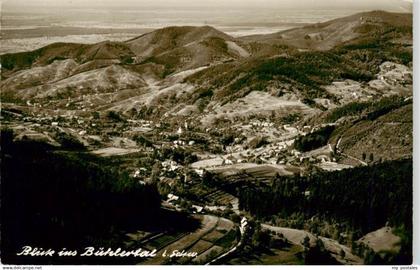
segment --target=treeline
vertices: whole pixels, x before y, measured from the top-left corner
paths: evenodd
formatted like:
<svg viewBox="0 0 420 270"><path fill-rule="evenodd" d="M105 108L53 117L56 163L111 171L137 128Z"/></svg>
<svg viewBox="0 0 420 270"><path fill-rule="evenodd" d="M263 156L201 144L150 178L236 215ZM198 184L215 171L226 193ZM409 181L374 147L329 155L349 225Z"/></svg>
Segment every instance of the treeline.
<svg viewBox="0 0 420 270"><path fill-rule="evenodd" d="M85 153L55 151L45 144L34 142L14 142L12 131L1 131L1 173L2 177L1 192L1 237L1 251L3 263L21 264L77 263L98 263L98 258L76 257L69 261L63 258L33 257L16 257L16 252L27 245L45 248L82 248L86 246L122 246L117 234L122 231L147 229L154 230L168 226L167 215L160 210L160 196L155 185L142 185L117 168L112 168L98 158ZM185 217L171 217L171 221L176 221L176 227L189 226ZM116 263L105 260L101 263ZM116 262L120 264L125 262L120 259Z"/></svg>
<svg viewBox="0 0 420 270"><path fill-rule="evenodd" d="M353 102L332 110L333 111L329 112L325 120L329 122L334 122L344 116L361 116L361 117L369 120L373 120L393 110L401 107L408 104L412 103L412 100L406 100L405 97L394 95L395 96L385 97L378 101L362 102Z"/></svg>
<svg viewBox="0 0 420 270"><path fill-rule="evenodd" d="M327 144L329 139L335 128L334 126L325 126L312 133L302 136L300 136L296 139L294 143L294 147L298 150L304 152L313 150L318 148Z"/></svg>
<svg viewBox="0 0 420 270"><path fill-rule="evenodd" d="M303 97L308 100L318 97L328 97L328 93L320 87L338 79L351 79L359 81L369 81L375 77L369 70L358 69L356 66L343 61L343 56L335 53L335 51L328 52L311 52L295 53L287 57L280 57L263 61L262 63L256 63L245 76L237 80L229 86L231 92L235 92L249 85L253 85L253 90L265 90L271 80L276 80L288 83L293 83L301 92Z"/></svg>
<svg viewBox="0 0 420 270"><path fill-rule="evenodd" d="M355 231L359 231L361 235L382 227L388 222L390 226L399 227L402 237L407 239L401 252L406 253L399 257L400 263L410 262L411 254L412 224L412 159L392 161L366 167L361 167L333 172L322 172L303 177L297 176L285 177L277 177L270 185L238 189L240 208L260 218L269 217L274 214L286 218L294 214L302 215L306 218L317 216L346 223Z"/></svg>
<svg viewBox="0 0 420 270"><path fill-rule="evenodd" d="M376 78L380 64L386 61L390 61L407 65L412 64L412 49L402 44L396 44L394 40L400 38L412 38L412 27L396 27L387 25L375 31L338 46L328 51L316 51L300 52L286 46L282 49L282 53L287 55L274 58L260 58L247 60L235 65L231 63L216 66L190 76L185 80L204 86L201 92L212 92L211 99L226 102L231 102L246 95L251 91L266 91L274 83L291 84L295 90L299 91L301 99L311 106L315 106L312 99L323 97L329 98L330 94L322 87L338 80L350 79L360 82L367 82Z"/></svg>

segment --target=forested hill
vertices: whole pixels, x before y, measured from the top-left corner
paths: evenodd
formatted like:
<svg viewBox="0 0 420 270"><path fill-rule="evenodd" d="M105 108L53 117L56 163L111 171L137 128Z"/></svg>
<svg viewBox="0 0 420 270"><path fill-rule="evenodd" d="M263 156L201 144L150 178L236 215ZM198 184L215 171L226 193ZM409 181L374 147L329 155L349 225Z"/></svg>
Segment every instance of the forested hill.
<svg viewBox="0 0 420 270"><path fill-rule="evenodd" d="M318 172L306 177L294 176L288 177L282 176L272 180L271 184L266 186L243 188L239 190L240 208L246 210L260 218L276 215L289 217L293 214L307 219L317 216L327 220L334 220L345 224L359 236L382 227L386 224L398 228L402 231L403 239L411 239L412 231L412 159L386 162L372 166L360 167L333 172ZM401 254L393 258L400 263L412 262L409 256L411 248L411 241L402 243Z"/></svg>
<svg viewBox="0 0 420 270"><path fill-rule="evenodd" d="M89 246L121 247L120 231L135 229L159 230L168 226L168 219L176 225L170 225L182 231L195 226L185 215L172 215L160 209L160 196L154 184L142 185L126 173L106 165L105 161L86 153L75 151L58 151L43 143L31 141L14 142L12 132L5 130L1 132L1 211L2 220L1 233L2 237L1 250L3 263L48 264L52 263L89 264L108 264L112 258L84 257L71 258L67 262L65 257L17 257L16 253L24 246L59 249L64 247L68 249ZM136 263L127 259L120 259L117 264Z"/></svg>

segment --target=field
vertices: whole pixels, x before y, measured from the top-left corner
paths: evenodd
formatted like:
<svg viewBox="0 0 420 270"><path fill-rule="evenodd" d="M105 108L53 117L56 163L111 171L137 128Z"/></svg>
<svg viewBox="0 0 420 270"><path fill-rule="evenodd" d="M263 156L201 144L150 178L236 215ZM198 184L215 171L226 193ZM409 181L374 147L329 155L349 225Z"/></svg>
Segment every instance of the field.
<svg viewBox="0 0 420 270"><path fill-rule="evenodd" d="M286 247L281 249L271 249L264 252L260 252L251 256L242 256L230 260L225 264L238 265L300 265L304 264L300 254L304 249L298 245L291 245L290 247Z"/></svg>
<svg viewBox="0 0 420 270"><path fill-rule="evenodd" d="M192 260L193 264L194 263L202 264L214 258L223 252L224 249L222 247L215 245L209 249L202 253Z"/></svg>
<svg viewBox="0 0 420 270"><path fill-rule="evenodd" d="M351 253L350 248L341 244L336 241L329 238L320 237L324 244L326 249L340 262L347 264L362 264L363 260ZM307 235L309 237L311 244L315 244L316 238L312 233L302 230L272 226L263 224L263 228L270 231L283 234L287 240L295 245L302 245L304 239ZM339 255L341 249L345 252L345 257L340 259Z"/></svg>
<svg viewBox="0 0 420 270"><path fill-rule="evenodd" d="M387 251L392 251L397 252L401 246L397 245L400 243L401 239L392 232L392 228L388 227L383 227L373 232L369 233L360 239L359 238L358 242L366 244L376 252Z"/></svg>
<svg viewBox="0 0 420 270"><path fill-rule="evenodd" d="M214 111L207 115L202 119L202 123L205 124L213 123L217 119L225 118L229 119L233 119L236 117L244 117L256 114L264 115L268 115L273 111L279 114L287 115L291 113L300 113L306 115L311 115L317 112L317 111L304 104L295 97L276 97L264 92L253 91L244 97L238 99L231 103L228 103L220 107L217 107Z"/></svg>
<svg viewBox="0 0 420 270"><path fill-rule="evenodd" d="M143 248L147 250L157 249L157 256L141 263L144 264L166 264L170 263L179 264L188 264L192 262L206 262L228 250L233 246L237 240L237 235L236 228L230 220L213 216L206 215L195 217L201 221L201 228L191 233L156 233L154 234L138 232L129 234L130 240L125 243L129 246L134 246ZM192 257L169 258L169 256L174 250L190 252L196 252L198 256ZM166 250L167 257L162 256Z"/></svg>
<svg viewBox="0 0 420 270"><path fill-rule="evenodd" d="M242 163L237 164L224 166L208 169L209 171L217 174L225 179L226 182L230 183L234 183L244 181L259 182L263 182L272 179L276 175L292 175L293 167L285 165L259 164Z"/></svg>
<svg viewBox="0 0 420 270"><path fill-rule="evenodd" d="M112 156L125 155L135 153L141 151L138 149L126 149L120 148L111 147L107 148L100 149L93 151L93 153L103 157L108 157Z"/></svg>
<svg viewBox="0 0 420 270"><path fill-rule="evenodd" d="M224 205L233 204L234 201L237 200L234 196L221 190L217 190L205 196L204 199L210 203L213 203L217 205Z"/></svg>
<svg viewBox="0 0 420 270"><path fill-rule="evenodd" d="M340 161L345 164L343 164L334 162L323 162L317 165L317 166L323 170L328 171L332 171L341 170L349 168L351 168L354 166L349 165L348 166L346 162Z"/></svg>

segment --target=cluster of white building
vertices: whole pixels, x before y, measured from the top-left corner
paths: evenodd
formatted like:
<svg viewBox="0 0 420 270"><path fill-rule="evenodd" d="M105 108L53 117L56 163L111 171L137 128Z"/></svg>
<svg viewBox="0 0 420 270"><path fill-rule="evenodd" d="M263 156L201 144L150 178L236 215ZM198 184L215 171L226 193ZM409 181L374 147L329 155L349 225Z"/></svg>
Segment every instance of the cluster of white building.
<svg viewBox="0 0 420 270"><path fill-rule="evenodd" d="M175 171L182 167L181 165L180 165L176 162L172 160L165 160L165 161L161 163L163 170L171 172Z"/></svg>

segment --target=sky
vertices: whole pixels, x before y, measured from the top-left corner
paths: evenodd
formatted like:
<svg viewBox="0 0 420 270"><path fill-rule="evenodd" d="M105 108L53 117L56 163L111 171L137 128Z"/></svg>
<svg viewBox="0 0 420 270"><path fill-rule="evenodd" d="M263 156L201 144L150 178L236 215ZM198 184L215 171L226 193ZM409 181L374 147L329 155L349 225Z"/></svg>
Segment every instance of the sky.
<svg viewBox="0 0 420 270"><path fill-rule="evenodd" d="M195 7L214 7L245 8L302 8L309 9L326 8L361 9L380 9L392 11L402 11L410 9L410 1L404 0L1 0L3 3L3 10L29 7L33 6L40 7L70 7L74 8L83 7L100 7L104 8L113 7L169 7L169 6L182 8Z"/></svg>

